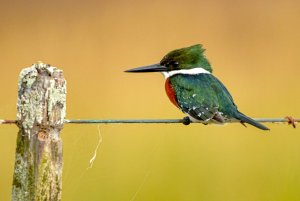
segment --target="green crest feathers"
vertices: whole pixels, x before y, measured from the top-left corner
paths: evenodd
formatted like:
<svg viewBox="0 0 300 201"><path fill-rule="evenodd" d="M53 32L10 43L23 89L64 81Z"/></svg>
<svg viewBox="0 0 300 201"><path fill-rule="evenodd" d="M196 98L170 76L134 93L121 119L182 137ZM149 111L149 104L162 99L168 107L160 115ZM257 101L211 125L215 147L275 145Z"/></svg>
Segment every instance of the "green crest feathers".
<svg viewBox="0 0 300 201"><path fill-rule="evenodd" d="M163 65L167 65L172 63L173 62L178 62L179 64L179 68L182 69L189 69L193 68L200 67L212 73L212 69L210 64L204 54L205 49L204 48L203 49L201 44L196 44L196 45L171 51L162 59L160 63Z"/></svg>

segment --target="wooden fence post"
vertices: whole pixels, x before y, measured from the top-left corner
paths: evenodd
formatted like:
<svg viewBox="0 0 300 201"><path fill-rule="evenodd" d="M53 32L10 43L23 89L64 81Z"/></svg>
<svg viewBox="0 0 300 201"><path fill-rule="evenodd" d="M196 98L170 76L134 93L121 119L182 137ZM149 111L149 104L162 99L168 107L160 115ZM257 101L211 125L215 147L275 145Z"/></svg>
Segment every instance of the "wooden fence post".
<svg viewBox="0 0 300 201"><path fill-rule="evenodd" d="M12 190L12 201L54 201L61 200L62 178L62 168L63 164L62 155L62 142L60 136L60 130L62 129L66 113L66 82L63 76L63 72L55 67L39 62L30 67L22 70L20 74L18 85L17 118L19 130L17 138L17 143L15 159L15 165Z"/></svg>

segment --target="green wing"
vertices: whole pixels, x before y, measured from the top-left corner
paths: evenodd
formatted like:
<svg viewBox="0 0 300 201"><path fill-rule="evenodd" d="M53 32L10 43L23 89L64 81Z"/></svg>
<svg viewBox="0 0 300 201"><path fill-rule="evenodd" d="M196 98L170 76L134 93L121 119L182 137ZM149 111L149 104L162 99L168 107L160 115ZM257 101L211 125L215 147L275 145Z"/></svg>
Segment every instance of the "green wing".
<svg viewBox="0 0 300 201"><path fill-rule="evenodd" d="M177 100L179 106L183 112L188 114L194 118L202 121L206 121L212 119L222 122L224 121L224 118L230 118L234 117L237 112L237 108L233 101L233 100L227 89L225 87L217 78L210 74L204 74L190 75L178 74L170 77L170 82L172 87L175 91Z"/></svg>

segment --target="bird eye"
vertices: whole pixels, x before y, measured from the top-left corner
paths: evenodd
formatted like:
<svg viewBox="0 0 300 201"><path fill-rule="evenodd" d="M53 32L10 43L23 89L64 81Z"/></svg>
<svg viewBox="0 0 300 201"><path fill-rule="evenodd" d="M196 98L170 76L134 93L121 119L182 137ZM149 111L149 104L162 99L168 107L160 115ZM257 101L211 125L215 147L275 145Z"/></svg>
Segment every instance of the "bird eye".
<svg viewBox="0 0 300 201"><path fill-rule="evenodd" d="M178 66L179 65L179 61L178 63L177 61L173 63L174 66Z"/></svg>
<svg viewBox="0 0 300 201"><path fill-rule="evenodd" d="M179 64L180 63L176 61L172 63L173 69L178 69Z"/></svg>
<svg viewBox="0 0 300 201"><path fill-rule="evenodd" d="M179 66L179 62L175 61L170 61L172 62L165 63L165 65L168 69L169 71L173 70L177 70Z"/></svg>

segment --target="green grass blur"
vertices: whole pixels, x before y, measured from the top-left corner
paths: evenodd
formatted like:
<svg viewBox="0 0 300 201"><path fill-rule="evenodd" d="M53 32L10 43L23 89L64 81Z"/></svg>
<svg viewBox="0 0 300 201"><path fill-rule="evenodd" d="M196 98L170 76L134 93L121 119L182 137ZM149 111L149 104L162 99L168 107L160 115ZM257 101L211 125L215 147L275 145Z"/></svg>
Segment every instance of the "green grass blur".
<svg viewBox="0 0 300 201"><path fill-rule="evenodd" d="M202 43L207 50L206 54L214 69L214 73L228 88L242 112L252 117L282 117L289 115L300 117L300 95L299 90L300 58L300 0L251 1L196 0L130 1L121 0L79 1L62 0L44 1L30 0L26 1L2 0L0 8L0 56L1 80L0 118L15 119L18 75L21 69L39 60L62 68L68 83L67 106L67 118L129 118L180 118L184 115L170 103L164 92L164 80L160 74L125 74L124 70L131 68L158 62L168 51L198 43ZM87 169L98 140L97 125L66 125L62 132L64 144L63 201L103 200L108 201L276 201L300 201L300 131L289 126L277 124L266 124L271 128L271 132L264 132L250 126L246 128L239 124L230 124L225 126L181 125L152 125L101 125L100 129L103 140L96 159L91 169ZM10 200L17 127L3 124L0 128L0 200Z"/></svg>

